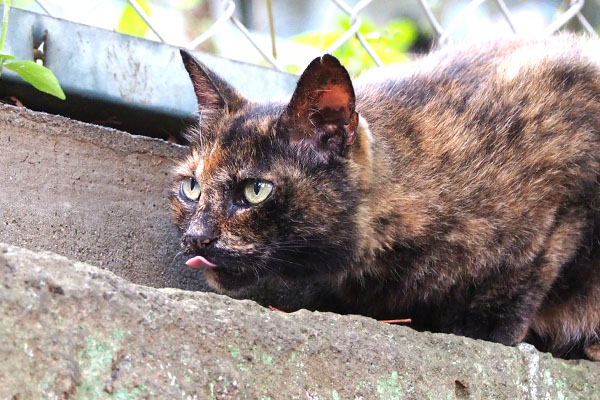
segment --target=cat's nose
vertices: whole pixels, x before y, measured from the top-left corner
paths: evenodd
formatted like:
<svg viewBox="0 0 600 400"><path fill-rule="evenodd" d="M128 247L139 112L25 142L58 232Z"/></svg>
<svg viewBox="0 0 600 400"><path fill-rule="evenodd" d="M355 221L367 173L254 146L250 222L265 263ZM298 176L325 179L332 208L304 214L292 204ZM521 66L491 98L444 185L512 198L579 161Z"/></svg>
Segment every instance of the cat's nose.
<svg viewBox="0 0 600 400"><path fill-rule="evenodd" d="M200 248L208 247L218 239L212 232L208 231L204 231L204 232L188 234L185 236L185 240L189 247L191 245Z"/></svg>

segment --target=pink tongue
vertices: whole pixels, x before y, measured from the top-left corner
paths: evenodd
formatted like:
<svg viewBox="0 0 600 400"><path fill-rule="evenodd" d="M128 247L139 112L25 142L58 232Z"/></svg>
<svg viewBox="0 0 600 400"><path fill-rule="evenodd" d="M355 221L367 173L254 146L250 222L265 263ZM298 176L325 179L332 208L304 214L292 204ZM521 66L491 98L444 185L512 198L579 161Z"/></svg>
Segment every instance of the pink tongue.
<svg viewBox="0 0 600 400"><path fill-rule="evenodd" d="M205 257L201 256L196 256L186 261L186 265L192 268L207 268L216 267L216 265L206 259Z"/></svg>

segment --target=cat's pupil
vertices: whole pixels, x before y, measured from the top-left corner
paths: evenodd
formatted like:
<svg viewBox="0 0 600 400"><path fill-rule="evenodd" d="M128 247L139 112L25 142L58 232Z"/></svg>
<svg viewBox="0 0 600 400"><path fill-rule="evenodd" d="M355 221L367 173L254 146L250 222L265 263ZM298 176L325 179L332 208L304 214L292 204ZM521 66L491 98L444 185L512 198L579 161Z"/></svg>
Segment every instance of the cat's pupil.
<svg viewBox="0 0 600 400"><path fill-rule="evenodd" d="M254 183L254 194L257 195L258 195L261 189L262 185L263 184L259 181L258 181Z"/></svg>
<svg viewBox="0 0 600 400"><path fill-rule="evenodd" d="M194 178L191 178L190 181L190 190L192 190L193 191L196 185L196 182Z"/></svg>

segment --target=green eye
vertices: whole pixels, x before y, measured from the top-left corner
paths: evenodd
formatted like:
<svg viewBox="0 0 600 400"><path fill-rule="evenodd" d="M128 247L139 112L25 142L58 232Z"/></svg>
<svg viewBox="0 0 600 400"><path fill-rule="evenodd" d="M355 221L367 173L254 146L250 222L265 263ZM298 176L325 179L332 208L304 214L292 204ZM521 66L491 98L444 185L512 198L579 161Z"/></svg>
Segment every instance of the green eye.
<svg viewBox="0 0 600 400"><path fill-rule="evenodd" d="M189 177L184 179L181 183L180 189L184 196L191 201L197 201L200 196L200 186L194 178Z"/></svg>
<svg viewBox="0 0 600 400"><path fill-rule="evenodd" d="M268 198L271 193L273 189L273 185L268 182L260 180L251 180L246 183L244 189L244 194L245 198L250 204L255 205L260 203L264 201Z"/></svg>

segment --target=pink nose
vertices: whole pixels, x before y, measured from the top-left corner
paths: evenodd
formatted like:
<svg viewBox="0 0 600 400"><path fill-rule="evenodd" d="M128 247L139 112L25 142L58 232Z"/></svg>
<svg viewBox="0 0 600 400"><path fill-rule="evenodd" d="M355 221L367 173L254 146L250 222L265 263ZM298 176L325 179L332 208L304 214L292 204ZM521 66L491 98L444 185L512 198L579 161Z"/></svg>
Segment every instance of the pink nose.
<svg viewBox="0 0 600 400"><path fill-rule="evenodd" d="M213 243L217 239L214 235L204 234L188 234L185 238L187 244L195 246L199 248L206 247Z"/></svg>

